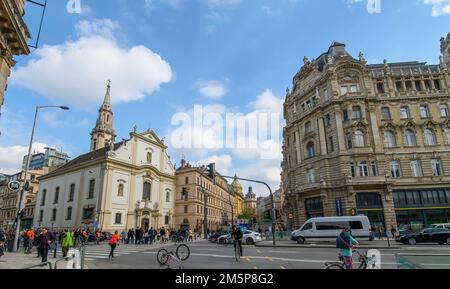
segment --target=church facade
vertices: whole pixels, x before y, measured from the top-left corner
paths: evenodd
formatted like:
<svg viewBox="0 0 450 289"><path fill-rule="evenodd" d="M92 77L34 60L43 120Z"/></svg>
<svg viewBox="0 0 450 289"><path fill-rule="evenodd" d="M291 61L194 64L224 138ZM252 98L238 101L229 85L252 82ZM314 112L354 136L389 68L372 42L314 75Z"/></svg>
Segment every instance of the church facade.
<svg viewBox="0 0 450 289"><path fill-rule="evenodd" d="M110 86L109 83L103 104L100 109L96 125L91 134L91 151L76 158L53 172L39 178L40 184L34 219L34 226L40 228L44 227L56 229L73 228L99 228L104 231L124 230L139 227L144 229L164 227L172 227L175 207L175 169L167 153L167 148L162 140L151 130L140 133L135 130L130 133L129 139L115 143L115 135L113 127L113 115L110 100Z"/></svg>

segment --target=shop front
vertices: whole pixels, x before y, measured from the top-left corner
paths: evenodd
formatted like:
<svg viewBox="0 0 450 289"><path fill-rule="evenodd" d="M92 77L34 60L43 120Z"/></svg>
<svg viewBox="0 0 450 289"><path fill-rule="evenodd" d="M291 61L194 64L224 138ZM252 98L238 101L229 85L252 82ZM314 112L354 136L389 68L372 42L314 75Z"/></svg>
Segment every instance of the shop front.
<svg viewBox="0 0 450 289"><path fill-rule="evenodd" d="M433 224L444 223L450 223L450 188L445 188L443 189L431 189L409 190L396 190L393 194L398 226L400 231L419 231L425 227Z"/></svg>
<svg viewBox="0 0 450 289"><path fill-rule="evenodd" d="M356 193L356 199L358 214L364 215L368 217L371 224L372 228L377 228L379 227L386 228L385 223L384 210L382 200L380 193Z"/></svg>
<svg viewBox="0 0 450 289"><path fill-rule="evenodd" d="M321 197L316 197L314 198L306 199L305 202L306 216L307 220L312 219L310 218L324 217L323 203Z"/></svg>

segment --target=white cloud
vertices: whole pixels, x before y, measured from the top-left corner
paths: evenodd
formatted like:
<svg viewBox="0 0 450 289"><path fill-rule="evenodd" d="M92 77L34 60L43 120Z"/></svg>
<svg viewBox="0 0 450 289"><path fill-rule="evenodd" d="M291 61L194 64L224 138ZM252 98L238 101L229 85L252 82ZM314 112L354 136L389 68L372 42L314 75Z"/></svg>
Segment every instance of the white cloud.
<svg viewBox="0 0 450 289"><path fill-rule="evenodd" d="M0 147L0 172L7 174L13 174L17 173L21 171L22 165L23 157L28 154L28 146L11 146L9 147ZM44 152L44 148L48 145L41 143L34 143L32 149L32 153L37 152L35 153Z"/></svg>
<svg viewBox="0 0 450 289"><path fill-rule="evenodd" d="M210 99L219 99L226 95L228 91L226 87L226 83L222 83L218 81L203 81L199 80L195 85L196 88L199 93L203 96ZM227 80L224 82L228 82Z"/></svg>
<svg viewBox="0 0 450 289"><path fill-rule="evenodd" d="M219 173L224 175L228 175L231 173L230 170L232 166L232 158L229 154L225 154L223 155L213 155L203 159L194 162L194 165L200 165L198 166L204 165L206 166L211 163L215 163L216 165L216 169Z"/></svg>
<svg viewBox="0 0 450 289"><path fill-rule="evenodd" d="M423 0L423 3L427 5L431 5L432 9L432 16L435 17L436 17L444 15L450 15L450 0Z"/></svg>
<svg viewBox="0 0 450 289"><path fill-rule="evenodd" d="M159 90L161 85L170 82L173 76L170 65L158 55L145 46L134 46L130 48L121 47L115 36L120 25L109 19L91 21L81 21L75 26L78 38L73 41L68 41L60 45L46 45L35 52L35 57L25 65L13 71L11 80L13 84L20 85L36 92L58 104L73 105L84 109L91 104L99 104L103 98L107 80L112 79L112 101L117 103L138 100Z"/></svg>

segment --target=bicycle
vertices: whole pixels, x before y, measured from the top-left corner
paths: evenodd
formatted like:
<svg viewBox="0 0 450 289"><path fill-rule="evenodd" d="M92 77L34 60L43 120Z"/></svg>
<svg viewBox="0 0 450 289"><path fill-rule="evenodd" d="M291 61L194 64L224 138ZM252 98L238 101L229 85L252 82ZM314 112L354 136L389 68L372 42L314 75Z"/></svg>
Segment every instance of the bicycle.
<svg viewBox="0 0 450 289"><path fill-rule="evenodd" d="M190 251L189 247L185 244L181 244L177 246L176 253L174 254L171 250L170 252L165 249L164 248L159 250L157 254L157 260L158 262L161 266L168 265L169 270L174 264L179 269L183 269L183 267L182 262L186 261L190 256Z"/></svg>
<svg viewBox="0 0 450 289"><path fill-rule="evenodd" d="M327 262L325 263L326 269L344 269L346 268L344 258L342 255L339 255L339 262ZM357 254L358 256L358 260L360 264L357 269L367 269L368 263L368 258L364 255L359 252L360 251L354 250L352 252Z"/></svg>

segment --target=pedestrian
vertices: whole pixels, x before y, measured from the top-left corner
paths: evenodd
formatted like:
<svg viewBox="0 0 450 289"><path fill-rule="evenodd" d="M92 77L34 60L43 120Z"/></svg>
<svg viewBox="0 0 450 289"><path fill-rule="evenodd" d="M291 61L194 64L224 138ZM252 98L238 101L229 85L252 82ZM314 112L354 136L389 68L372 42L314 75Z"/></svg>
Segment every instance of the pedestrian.
<svg viewBox="0 0 450 289"><path fill-rule="evenodd" d="M379 240L383 240L383 227L380 225L378 228L378 234Z"/></svg>
<svg viewBox="0 0 450 289"><path fill-rule="evenodd" d="M165 227L161 227L160 232L160 239L161 243L164 243L165 241L165 236L166 232L164 228Z"/></svg>
<svg viewBox="0 0 450 289"><path fill-rule="evenodd" d="M62 249L63 257L67 257L68 252L70 247L73 246L73 241L71 233L66 229L64 232L62 241L61 245Z"/></svg>
<svg viewBox="0 0 450 289"><path fill-rule="evenodd" d="M144 234L144 244L147 245L148 245L149 239L149 235L148 231L145 231Z"/></svg>
<svg viewBox="0 0 450 289"><path fill-rule="evenodd" d="M391 228L391 232L393 240L394 239L396 238L397 232L396 228L392 225Z"/></svg>
<svg viewBox="0 0 450 289"><path fill-rule="evenodd" d="M95 240L97 245L100 245L100 240L101 236L100 229L97 229L95 233Z"/></svg>
<svg viewBox="0 0 450 289"><path fill-rule="evenodd" d="M189 241L192 242L193 242L193 233L192 229L189 229L189 234L188 232L189 236Z"/></svg>
<svg viewBox="0 0 450 289"><path fill-rule="evenodd" d="M33 244L35 236L34 231L33 229L29 229L26 234L28 239L28 245L26 250L26 254L31 254L31 251L33 247Z"/></svg>
<svg viewBox="0 0 450 289"><path fill-rule="evenodd" d="M41 262L44 263L48 262L47 261L49 249L52 242L49 235L48 234L47 229L43 229L38 241L38 246L40 249L40 253L42 257L42 258Z"/></svg>
<svg viewBox="0 0 450 289"><path fill-rule="evenodd" d="M119 244L119 238L118 231L115 231L115 234L112 235L108 243L111 249L110 253L108 258L109 260L114 259L114 251Z"/></svg>
<svg viewBox="0 0 450 289"><path fill-rule="evenodd" d="M121 233L121 242L123 245L126 241L127 235L127 233L124 229Z"/></svg>

